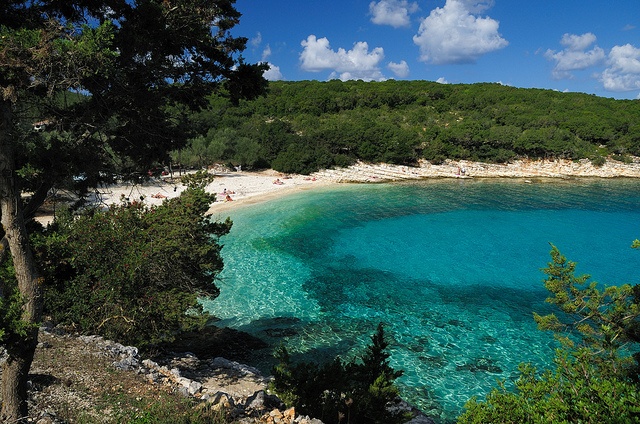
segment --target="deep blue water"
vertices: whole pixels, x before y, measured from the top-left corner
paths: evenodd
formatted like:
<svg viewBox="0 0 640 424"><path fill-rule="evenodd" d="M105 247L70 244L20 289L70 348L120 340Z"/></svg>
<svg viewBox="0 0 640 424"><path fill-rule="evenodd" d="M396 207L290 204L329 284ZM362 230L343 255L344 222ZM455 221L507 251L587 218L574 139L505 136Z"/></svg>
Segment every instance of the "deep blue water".
<svg viewBox="0 0 640 424"><path fill-rule="evenodd" d="M555 344L551 335L537 330L531 314L553 311L546 303L542 269L549 261L550 242L556 245L567 258L578 263L578 272L591 274L594 281L609 284L637 283L640 253L630 248L631 241L640 237L640 180L568 180L526 183L522 180L474 180L437 180L406 184L345 185L308 191L224 213L235 221L231 233L223 239L225 268L218 283L222 294L213 302L205 302L206 309L222 319L218 324L252 333L274 346L285 344L295 360L324 360L338 355L349 360L360 353L381 321L391 342L391 365L405 373L398 381L403 397L430 414L448 419L457 416L470 396L484 397L498 380L514 380L519 362L527 361L542 366L550 362ZM272 359L269 351L258 353L254 361L268 372Z"/></svg>

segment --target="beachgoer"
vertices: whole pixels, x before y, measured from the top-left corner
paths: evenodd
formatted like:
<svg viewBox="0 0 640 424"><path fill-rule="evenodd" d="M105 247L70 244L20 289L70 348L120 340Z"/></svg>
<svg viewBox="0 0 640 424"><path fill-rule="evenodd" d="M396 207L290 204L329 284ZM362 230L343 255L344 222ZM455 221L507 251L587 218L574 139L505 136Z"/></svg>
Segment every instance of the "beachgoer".
<svg viewBox="0 0 640 424"><path fill-rule="evenodd" d="M233 201L233 200L228 193L225 198L225 201Z"/></svg>

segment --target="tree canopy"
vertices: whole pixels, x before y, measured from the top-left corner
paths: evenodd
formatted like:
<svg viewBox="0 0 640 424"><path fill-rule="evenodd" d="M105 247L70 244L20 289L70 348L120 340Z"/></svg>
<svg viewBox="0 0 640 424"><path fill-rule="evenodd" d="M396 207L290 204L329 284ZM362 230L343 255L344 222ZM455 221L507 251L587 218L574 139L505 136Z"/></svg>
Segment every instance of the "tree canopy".
<svg viewBox="0 0 640 424"><path fill-rule="evenodd" d="M199 136L172 158L189 165L205 162L230 162L244 167L272 167L283 172L309 173L321 168L348 165L357 160L411 165L422 159L437 163L449 158L492 162L505 162L519 157L544 158L590 159L598 165L606 156L625 161L628 154L640 155L640 101L607 99L579 93L562 93L549 90L524 89L494 84L442 84L426 81L343 82L335 81L270 82L268 95L250 102L241 102L235 106L217 96L210 97L210 107L190 117ZM243 149L227 136L230 131L243 139L243 146L251 146L252 156L242 155Z"/></svg>
<svg viewBox="0 0 640 424"><path fill-rule="evenodd" d="M3 307L12 298L21 306L20 318L10 313L2 314L3 319L20 320L4 327L5 340L12 340L10 356L3 365L0 421L16 422L26 415L26 385L28 372L37 343L37 328L42 312L42 275L31 249L26 221L42 203L51 189L63 185L76 189L81 194L102 182L143 177L151 166L168 158L168 152L182 146L191 133L184 117L207 104L207 96L214 92L223 93L234 105L244 98L253 98L263 93L267 82L261 77L266 65L246 64L241 55L247 39L231 35L231 29L239 22L240 14L234 7L235 0L8 0L0 3L0 214L2 221L0 263L11 261L15 284L11 278L3 279L0 286Z"/></svg>
<svg viewBox="0 0 640 424"><path fill-rule="evenodd" d="M108 178L137 174L166 159L168 152L181 146L192 133L183 119L186 113L207 105L206 96L216 90L236 102L242 97L252 98L264 92L267 83L261 76L264 65L247 65L240 55L247 38L231 36L230 29L239 22L240 13L233 8L233 1L197 1L189 0L167 1L65 1L9 2L1 14L9 19L0 21L2 36L0 47L1 82L7 99L14 99L13 110L18 125L14 128L17 169L23 169L32 187L82 174L84 188ZM45 132L32 131L35 122L46 122Z"/></svg>

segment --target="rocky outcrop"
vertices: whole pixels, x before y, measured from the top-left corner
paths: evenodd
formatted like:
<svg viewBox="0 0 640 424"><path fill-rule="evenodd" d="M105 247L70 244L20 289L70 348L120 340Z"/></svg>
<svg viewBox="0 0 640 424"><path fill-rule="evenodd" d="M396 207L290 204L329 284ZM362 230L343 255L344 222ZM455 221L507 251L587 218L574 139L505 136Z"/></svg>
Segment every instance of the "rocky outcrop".
<svg viewBox="0 0 640 424"><path fill-rule="evenodd" d="M76 336L88 349L99 351L100 356L106 357L114 368L124 371L139 374L151 384L169 386L173 392L201 401L197 407L212 410L227 410L234 422L245 424L263 423L274 424L323 424L320 420L305 416L297 415L294 408L287 408L278 397L270 393L268 389L270 377L266 377L253 367L219 357L201 360L192 353L186 352L166 355L154 360L141 358L137 348L120 344L97 336ZM424 416L405 402L399 402L393 407L414 413L410 424L433 424L432 420ZM45 411L50 422L57 422L54 411ZM57 334L62 337L74 337L67 334ZM56 331L44 329L42 331Z"/></svg>
<svg viewBox="0 0 640 424"><path fill-rule="evenodd" d="M361 162L347 168L324 170L314 173L312 177L337 182L372 182L414 180L430 178L561 178L587 177L608 178L623 177L640 178L640 158L632 157L628 163L609 159L601 166L597 166L587 159L576 161L558 159L550 160L534 160L522 159L504 164L483 163L479 162L446 160L441 164L435 165L423 160L415 167L384 164L369 164Z"/></svg>
<svg viewBox="0 0 640 424"><path fill-rule="evenodd" d="M112 363L113 367L120 370L135 372L144 376L149 382L171 386L178 393L186 397L191 397L201 401L200 408L222 409L229 411L232 418L238 422L254 423L311 424L323 424L318 420L296 415L293 408L286 408L283 402L275 396L268 393L269 378L263 377L259 371L255 368L219 357L202 361L191 353L168 355L160 362L147 359L141 359L137 348L123 345L95 336L78 336L83 342L99 347L105 354L114 359Z"/></svg>

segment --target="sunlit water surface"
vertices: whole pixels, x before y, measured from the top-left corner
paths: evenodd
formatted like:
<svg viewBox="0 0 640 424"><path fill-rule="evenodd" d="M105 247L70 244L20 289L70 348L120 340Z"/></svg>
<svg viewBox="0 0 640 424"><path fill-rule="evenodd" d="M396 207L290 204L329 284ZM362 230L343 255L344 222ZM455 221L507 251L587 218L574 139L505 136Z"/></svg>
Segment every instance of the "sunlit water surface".
<svg viewBox="0 0 640 424"><path fill-rule="evenodd" d="M640 237L640 182L631 180L579 180L527 183L523 180L437 180L406 184L343 185L303 192L265 203L225 212L235 222L230 234L223 239L225 266L218 284L222 292L216 300L204 302L206 309L222 319L218 324L245 331L264 340L273 347L285 344L296 361L325 360L339 355L348 360L361 353L378 323L383 322L391 344L391 366L405 371L398 381L403 398L432 415L448 419L457 416L470 396L484 397L498 380L512 381L517 375L517 365L524 361L540 365L549 364L555 345L551 335L537 330L531 313L549 313L541 270L549 261L550 242L556 245L569 259L578 263L578 273L589 273L595 281L611 284L636 282L640 253L630 248L632 240ZM268 373L273 362L272 348L255 354L254 363Z"/></svg>

